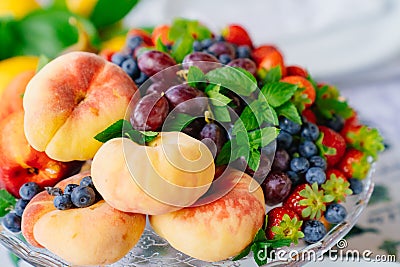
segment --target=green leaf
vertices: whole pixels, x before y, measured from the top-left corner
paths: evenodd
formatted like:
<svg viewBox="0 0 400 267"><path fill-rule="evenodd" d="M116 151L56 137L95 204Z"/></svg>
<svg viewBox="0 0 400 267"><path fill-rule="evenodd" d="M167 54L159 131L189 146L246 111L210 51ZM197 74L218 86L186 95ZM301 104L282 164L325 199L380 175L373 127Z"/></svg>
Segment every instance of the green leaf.
<svg viewBox="0 0 400 267"><path fill-rule="evenodd" d="M176 18L173 22L169 31L169 39L173 40L174 41L179 39L182 35L187 34L188 34L194 38L195 36L197 40L201 40L211 38L212 34L210 30L206 27L202 25L196 20L192 20L181 18Z"/></svg>
<svg viewBox="0 0 400 267"><path fill-rule="evenodd" d="M8 252L10 253L8 254L11 262L12 262L15 267L19 267L20 258L13 253L12 252Z"/></svg>
<svg viewBox="0 0 400 267"><path fill-rule="evenodd" d="M50 62L50 58L48 58L48 57L44 55L40 55L38 64L36 69L36 73L37 72L41 69L48 63Z"/></svg>
<svg viewBox="0 0 400 267"><path fill-rule="evenodd" d="M227 107L228 106L213 106L212 109L213 109L213 113L215 120L219 121L220 122L230 122L231 120L229 111Z"/></svg>
<svg viewBox="0 0 400 267"><path fill-rule="evenodd" d="M274 127L267 127L260 129L250 132L249 132L248 136L251 147L255 146L258 148L264 147L276 139L279 133L279 129L278 129Z"/></svg>
<svg viewBox="0 0 400 267"><path fill-rule="evenodd" d="M217 68L210 71L205 75L207 80L211 83L218 84L234 92L239 95L248 96L257 89L257 84L251 79L246 75L245 75L243 71L236 68L230 67L223 67L221 68Z"/></svg>
<svg viewBox="0 0 400 267"><path fill-rule="evenodd" d="M0 192L0 217L2 217L9 213L14 207L16 202L16 199L9 193L4 189L1 189Z"/></svg>
<svg viewBox="0 0 400 267"><path fill-rule="evenodd" d="M148 131L138 131L133 128L129 121L122 119L114 123L98 134L94 138L98 141L104 143L114 138L124 137L128 137L133 141L137 143L142 145L148 142L150 142L158 136L158 132Z"/></svg>
<svg viewBox="0 0 400 267"><path fill-rule="evenodd" d="M236 261L241 259L248 255L250 253L252 245L252 243L249 245L248 245L245 249L232 259L232 261Z"/></svg>
<svg viewBox="0 0 400 267"><path fill-rule="evenodd" d="M167 118L167 119L164 123L163 128L162 126L162 131L181 131L189 125L192 121L196 119L196 117L191 116L187 114L181 113L176 113L172 115L170 114Z"/></svg>
<svg viewBox="0 0 400 267"><path fill-rule="evenodd" d="M169 51L167 47L167 46L162 43L161 38L158 38L156 42L156 49L159 51L166 53L170 52Z"/></svg>
<svg viewBox="0 0 400 267"><path fill-rule="evenodd" d="M301 118L296 107L295 108L294 104L290 102L286 102L286 103L276 109L276 111L279 116L283 116L292 121L299 124L302 124Z"/></svg>
<svg viewBox="0 0 400 267"><path fill-rule="evenodd" d="M261 266L267 264L268 260L268 250L269 244L265 242L261 243L253 243L252 247L251 245L251 250L253 253L254 259L258 266Z"/></svg>
<svg viewBox="0 0 400 267"><path fill-rule="evenodd" d="M257 149L252 149L250 152L248 163L249 167L253 170L255 171L258 170L259 167L261 154L259 150Z"/></svg>
<svg viewBox="0 0 400 267"><path fill-rule="evenodd" d="M52 9L57 9L68 10L68 7L66 3L66 0L54 0L51 6Z"/></svg>
<svg viewBox="0 0 400 267"><path fill-rule="evenodd" d="M248 78L255 84L257 84L257 81L253 74L252 74L246 70L242 68L238 67L232 67L242 73Z"/></svg>
<svg viewBox="0 0 400 267"><path fill-rule="evenodd" d="M205 90L205 94L210 98L211 102L214 106L222 107L225 106L232 101L230 98L220 93L221 86L218 84L209 84Z"/></svg>
<svg viewBox="0 0 400 267"><path fill-rule="evenodd" d="M233 132L232 130L232 134L236 135L238 131L242 130L251 130L255 129L259 127L259 122L258 122L256 117L249 106L246 106L242 112L238 120L235 122Z"/></svg>
<svg viewBox="0 0 400 267"><path fill-rule="evenodd" d="M280 106L291 99L291 98L296 91L298 87L297 85L281 82L272 82L274 83L269 83L264 86L261 90L269 104L273 107L275 108Z"/></svg>
<svg viewBox="0 0 400 267"><path fill-rule="evenodd" d="M117 22L127 15L131 10L139 1L137 0L121 0L117 1L103 0L98 0L90 16L90 19L98 29L115 23Z"/></svg>
<svg viewBox="0 0 400 267"><path fill-rule="evenodd" d="M215 164L218 166L225 165L229 163L231 158L231 148L232 150L231 144L231 140L230 140L226 142L221 149L221 150L217 157Z"/></svg>
<svg viewBox="0 0 400 267"><path fill-rule="evenodd" d="M195 66L190 66L188 70L187 77L187 82L189 83L193 83L204 82L205 80L205 76L201 69Z"/></svg>
<svg viewBox="0 0 400 267"><path fill-rule="evenodd" d="M190 34L185 34L179 37L179 39L175 40L174 44L172 47L171 51L171 55L178 63L182 61L186 55L190 53L193 49L193 45L194 39Z"/></svg>
<svg viewBox="0 0 400 267"><path fill-rule="evenodd" d="M267 71L263 80L264 85L265 84L267 83L278 82L282 77L282 73L281 66L279 65L274 67L273 67Z"/></svg>
<svg viewBox="0 0 400 267"><path fill-rule="evenodd" d="M18 37L16 33L16 29L17 21L12 17L0 17L0 60L11 57L16 54L15 53L15 49L16 43L14 42L18 41Z"/></svg>
<svg viewBox="0 0 400 267"><path fill-rule="evenodd" d="M23 18L15 24L14 31L14 55L44 55L50 58L55 58L65 49L78 41L78 31L75 25L70 24L70 20L73 16L83 25L84 29L90 38L91 44L95 46L99 44L99 37L96 29L91 22L68 11L48 9L49 10L38 10L31 13Z"/></svg>

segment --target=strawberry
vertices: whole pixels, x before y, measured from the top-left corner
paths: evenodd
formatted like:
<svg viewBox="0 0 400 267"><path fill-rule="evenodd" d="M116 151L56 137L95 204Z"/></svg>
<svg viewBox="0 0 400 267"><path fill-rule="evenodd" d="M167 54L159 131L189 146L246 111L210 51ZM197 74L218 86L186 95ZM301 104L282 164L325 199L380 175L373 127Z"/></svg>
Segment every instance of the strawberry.
<svg viewBox="0 0 400 267"><path fill-rule="evenodd" d="M348 178L355 178L362 179L366 177L370 168L370 164L368 161L368 156L363 152L359 150L352 148L348 149L347 149L343 157L339 163L338 165L338 169L342 171L346 176Z"/></svg>
<svg viewBox="0 0 400 267"><path fill-rule="evenodd" d="M293 101L300 111L302 111L306 108L310 107L314 102L316 97L316 92L312 83L305 78L301 76L286 76L285 78L281 79L281 82L284 82L293 84L297 85L299 89L296 91L293 97Z"/></svg>
<svg viewBox="0 0 400 267"><path fill-rule="evenodd" d="M136 28L129 30L129 31L127 35L128 37L133 36L140 36L142 39L145 45L149 46L153 46L154 44L150 35L150 34L143 30L141 29Z"/></svg>
<svg viewBox="0 0 400 267"><path fill-rule="evenodd" d="M291 76L300 76L306 78L308 77L308 72L303 68L299 66L293 65L286 67L286 75Z"/></svg>
<svg viewBox="0 0 400 267"><path fill-rule="evenodd" d="M276 49L271 49L263 55L262 56L259 61L258 66L258 76L260 77L264 76L266 72L272 68L279 66L280 67L282 76L286 76L286 69L284 65L284 59L281 53Z"/></svg>
<svg viewBox="0 0 400 267"><path fill-rule="evenodd" d="M375 161L377 158L378 154L384 150L383 138L382 137L377 129L368 127L369 126L359 124L358 122L351 121L346 123L341 132L341 134L349 145L363 152L368 156L372 156Z"/></svg>
<svg viewBox="0 0 400 267"><path fill-rule="evenodd" d="M345 175L340 171L336 169L328 169L326 172L327 179L324 184L321 185L322 189L324 189L326 193L334 198L333 201L338 202L340 202L345 201L345 197L352 194L353 193L351 189L350 188L350 184L347 179Z"/></svg>
<svg viewBox="0 0 400 267"><path fill-rule="evenodd" d="M166 24L161 24L163 25L160 25L155 28L154 29L151 37L153 44L156 44L158 39L160 38L161 42L165 45L172 45L173 43L173 41L169 39L169 34L170 26Z"/></svg>
<svg viewBox="0 0 400 267"><path fill-rule="evenodd" d="M242 26L235 24L230 24L232 25L228 25L222 32L222 35L228 43L229 42L235 44L239 46L242 45L246 45L250 47L251 49L253 46L252 41L248 33Z"/></svg>
<svg viewBox="0 0 400 267"><path fill-rule="evenodd" d="M333 196L327 195L324 191L319 189L317 183L313 183L312 185L306 184L302 184L296 187L295 189L283 203L283 207L291 209L301 218L306 219L320 219L326 209L326 204L334 200Z"/></svg>
<svg viewBox="0 0 400 267"><path fill-rule="evenodd" d="M256 48L252 51L251 57L257 65L258 66L264 58L266 56L272 52L273 51L279 51L275 46L271 45L263 45Z"/></svg>
<svg viewBox="0 0 400 267"><path fill-rule="evenodd" d="M290 239L293 243L297 244L299 238L303 238L304 234L300 231L302 223L297 214L292 210L285 207L276 207L268 212L267 216L266 237L271 240L274 239Z"/></svg>
<svg viewBox="0 0 400 267"><path fill-rule="evenodd" d="M315 115L311 109L306 109L302 111L302 115L307 121L312 123L317 124L317 119Z"/></svg>
<svg viewBox="0 0 400 267"><path fill-rule="evenodd" d="M321 154L325 157L328 165L328 167L332 167L337 163L338 163L344 154L346 149L346 143L344 139L340 134L329 128L324 126L319 126L320 132L320 136L316 143L319 149Z"/></svg>

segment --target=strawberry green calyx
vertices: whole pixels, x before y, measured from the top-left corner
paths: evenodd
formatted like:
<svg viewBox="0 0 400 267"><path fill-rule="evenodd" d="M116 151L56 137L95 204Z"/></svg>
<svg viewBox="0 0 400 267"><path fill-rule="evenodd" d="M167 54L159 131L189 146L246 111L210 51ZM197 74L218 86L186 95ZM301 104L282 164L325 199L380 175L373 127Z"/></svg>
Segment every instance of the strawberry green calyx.
<svg viewBox="0 0 400 267"><path fill-rule="evenodd" d="M312 102L309 98L307 94L303 93L304 92L306 88L304 87L298 87L297 91L295 92L293 96L292 101L293 102L300 113L304 110L306 109L306 105L309 104L313 103Z"/></svg>
<svg viewBox="0 0 400 267"><path fill-rule="evenodd" d="M312 184L312 186L308 185L298 194L305 199L300 200L299 204L302 206L306 206L302 212L302 218L318 219L317 220L321 218L322 214L326 209L326 203L332 202L334 200L334 196L327 194L323 190L319 190L317 182Z"/></svg>
<svg viewBox="0 0 400 267"><path fill-rule="evenodd" d="M347 133L347 138L350 142L351 146L365 153L370 156L375 160L377 159L378 153L384 150L383 138L380 134L378 130L374 128L371 128L365 125L364 125L356 132L351 132Z"/></svg>
<svg viewBox="0 0 400 267"><path fill-rule="evenodd" d="M298 239L304 237L304 233L300 230L303 221L296 218L291 219L289 215L285 214L282 219L282 221L279 226L273 226L271 231L275 233L274 239L290 239L292 243L297 244L298 244Z"/></svg>
<svg viewBox="0 0 400 267"><path fill-rule="evenodd" d="M332 155L336 155L337 152L335 148L331 147L329 147L323 144L324 134L323 132L320 132L320 134L317 140L316 141L316 146L318 147L320 154L320 156L325 158L326 160L326 156Z"/></svg>
<svg viewBox="0 0 400 267"><path fill-rule="evenodd" d="M323 184L320 186L324 189L325 193L333 197L333 201L338 202L344 202L347 195L351 195L353 193L351 189L350 188L350 184L347 180L337 176L335 174L331 174L331 175L327 181Z"/></svg>

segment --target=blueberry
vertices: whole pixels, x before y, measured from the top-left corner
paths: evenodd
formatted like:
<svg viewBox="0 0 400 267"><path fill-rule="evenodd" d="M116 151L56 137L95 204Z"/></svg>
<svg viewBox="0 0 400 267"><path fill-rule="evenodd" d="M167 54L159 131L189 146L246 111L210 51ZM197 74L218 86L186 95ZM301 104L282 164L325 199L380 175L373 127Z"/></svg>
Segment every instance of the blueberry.
<svg viewBox="0 0 400 267"><path fill-rule="evenodd" d="M30 182L23 184L19 190L20 197L25 200L31 200L34 196L40 192L41 192L41 189L37 183L33 182Z"/></svg>
<svg viewBox="0 0 400 267"><path fill-rule="evenodd" d="M326 121L325 125L330 128L337 132L339 132L343 129L345 121L340 115L336 114L334 114L332 118Z"/></svg>
<svg viewBox="0 0 400 267"><path fill-rule="evenodd" d="M73 206L73 204L71 200L71 195L69 194L63 194L65 195L56 196L53 201L54 207L60 210L64 210L71 209Z"/></svg>
<svg viewBox="0 0 400 267"><path fill-rule="evenodd" d="M131 36L130 38L129 36L126 42L126 45L129 50L130 48L130 51L133 51L142 44L143 40L142 37L138 36Z"/></svg>
<svg viewBox="0 0 400 267"><path fill-rule="evenodd" d="M79 186L80 185L74 184L68 184L64 189L64 194L68 194L70 195L75 188Z"/></svg>
<svg viewBox="0 0 400 267"><path fill-rule="evenodd" d="M301 125L294 122L290 120L285 117L281 117L279 121L279 125L281 130L284 130L293 135L298 133L300 131L301 127Z"/></svg>
<svg viewBox="0 0 400 267"><path fill-rule="evenodd" d="M310 158L309 157L310 167L318 167L324 169L322 170L326 170L327 166L326 160L320 156L315 155Z"/></svg>
<svg viewBox="0 0 400 267"><path fill-rule="evenodd" d="M303 179L295 172L293 171L287 171L286 173L289 178L292 182L292 187L296 186L297 185L301 184Z"/></svg>
<svg viewBox="0 0 400 267"><path fill-rule="evenodd" d="M95 203L95 192L91 187L85 186L77 186L73 191L71 195L71 200L74 205L79 208L82 208L90 206Z"/></svg>
<svg viewBox="0 0 400 267"><path fill-rule="evenodd" d="M139 72L140 72L137 64L136 61L131 58L129 58L122 62L121 67L130 77L135 78L139 76Z"/></svg>
<svg viewBox="0 0 400 267"><path fill-rule="evenodd" d="M308 183L313 184L315 181L319 185L323 184L326 180L326 175L323 169L322 169L318 167L310 167L306 173L305 178Z"/></svg>
<svg viewBox="0 0 400 267"><path fill-rule="evenodd" d="M201 42L197 40L193 42L193 50L197 52L198 52L203 50L203 46Z"/></svg>
<svg viewBox="0 0 400 267"><path fill-rule="evenodd" d="M17 213L11 212L4 216L4 217L2 221L3 227L13 233L17 233L21 231L21 217L16 214Z"/></svg>
<svg viewBox="0 0 400 267"><path fill-rule="evenodd" d="M120 53L114 53L111 58L111 62L119 66L121 66L124 61L129 58L131 58L128 55Z"/></svg>
<svg viewBox="0 0 400 267"><path fill-rule="evenodd" d="M239 45L236 52L237 58L249 58L251 53L251 51L249 47L250 46L245 45L241 45L240 47Z"/></svg>
<svg viewBox="0 0 400 267"><path fill-rule="evenodd" d="M298 149L301 156L308 158L309 158L317 154L318 153L318 149L315 144L311 141L306 140L306 141L301 142Z"/></svg>
<svg viewBox="0 0 400 267"><path fill-rule="evenodd" d="M148 78L148 76L142 72L140 74L134 81L138 87L139 86L142 85Z"/></svg>
<svg viewBox="0 0 400 267"><path fill-rule="evenodd" d="M221 54L219 57L219 59L220 63L225 65L229 63L232 59L230 55L226 54Z"/></svg>
<svg viewBox="0 0 400 267"><path fill-rule="evenodd" d="M352 178L348 179L348 181L350 184L350 188L353 192L354 195L360 194L363 190L363 184L361 180L355 178Z"/></svg>
<svg viewBox="0 0 400 267"><path fill-rule="evenodd" d="M296 157L298 158L293 158L290 163L290 166L291 170L297 173L306 173L306 172L309 168L309 163L307 159L303 157Z"/></svg>
<svg viewBox="0 0 400 267"><path fill-rule="evenodd" d="M54 187L45 187L45 189L49 195L54 196L58 196L63 194L62 190L60 188Z"/></svg>
<svg viewBox="0 0 400 267"><path fill-rule="evenodd" d="M318 138L320 133L317 125L309 122L307 122L303 124L301 132L301 137L307 140L314 141L316 141Z"/></svg>
<svg viewBox="0 0 400 267"><path fill-rule="evenodd" d="M94 188L94 183L93 185L92 177L90 176L84 176L86 177L82 178L82 180L81 180L79 185L82 186L88 186L92 188Z"/></svg>
<svg viewBox="0 0 400 267"><path fill-rule="evenodd" d="M16 203L14 208L15 212L16 215L20 217L22 217L23 212L25 208L29 202L29 201L21 199L19 199Z"/></svg>
<svg viewBox="0 0 400 267"><path fill-rule="evenodd" d="M315 220L310 220L305 222L303 226L304 240L309 243L315 243L319 241L326 235L327 231L323 223L319 221Z"/></svg>
<svg viewBox="0 0 400 267"><path fill-rule="evenodd" d="M277 139L278 147L283 149L287 149L291 146L293 139L292 135L287 132L283 130L282 129L278 135Z"/></svg>
<svg viewBox="0 0 400 267"><path fill-rule="evenodd" d="M206 49L211 46L214 42L212 39L206 39L202 41L201 44L204 50L205 49Z"/></svg>
<svg viewBox="0 0 400 267"><path fill-rule="evenodd" d="M331 204L326 207L325 216L325 218L329 223L336 224L340 223L345 220L346 216L347 216L347 212L344 206L340 204L334 203L335 204Z"/></svg>

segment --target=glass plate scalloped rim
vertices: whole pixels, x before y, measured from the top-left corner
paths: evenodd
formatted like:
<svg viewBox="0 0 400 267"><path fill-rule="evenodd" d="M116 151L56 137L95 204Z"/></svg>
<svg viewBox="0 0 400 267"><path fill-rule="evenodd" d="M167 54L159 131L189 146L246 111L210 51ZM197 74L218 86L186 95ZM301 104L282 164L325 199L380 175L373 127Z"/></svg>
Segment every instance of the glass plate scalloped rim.
<svg viewBox="0 0 400 267"><path fill-rule="evenodd" d="M127 266L131 267L138 266L162 267L167 266L192 266L196 267L205 266L249 266L249 264L257 266L250 255L238 261L227 260L213 263L205 262L195 259L180 252L171 247L168 242L154 233L148 223L146 228L138 243L126 256L119 261L109 266L114 267ZM307 263L307 255L312 251L318 257L336 245L336 243L344 237L356 223L362 212L367 205L373 191L374 185L372 179L372 175L375 170L375 164L374 162L367 176L363 181L364 183L362 194L347 197L345 205L348 211L348 215L345 221L333 227L323 239L317 243L310 245L301 244L284 249L287 251L291 251L290 255L296 255L296 258L288 258L276 260L271 260L266 266L301 266ZM4 230L0 232L0 243L16 255L27 262L35 266L46 266L59 267L70 266L61 259L45 249L38 249L26 243L19 235L15 235ZM298 253L293 253L294 249Z"/></svg>

